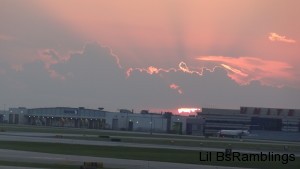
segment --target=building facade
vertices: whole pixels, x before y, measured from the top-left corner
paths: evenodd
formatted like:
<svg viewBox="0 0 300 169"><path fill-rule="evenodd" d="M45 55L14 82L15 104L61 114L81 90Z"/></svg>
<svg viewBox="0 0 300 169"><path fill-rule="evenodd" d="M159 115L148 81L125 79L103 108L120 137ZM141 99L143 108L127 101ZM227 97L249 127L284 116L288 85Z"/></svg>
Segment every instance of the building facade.
<svg viewBox="0 0 300 169"><path fill-rule="evenodd" d="M101 108L97 109L87 109L83 107L76 108L66 107L34 108L30 109L23 107L11 108L7 111L0 111L0 123L19 124L45 126L62 127L85 128L95 129L118 130L163 133L199 135L216 135L217 132L221 130L245 130L293 132L300 132L300 109L282 109L268 108L246 107L242 107L238 110L230 109L202 108L202 112L199 112L197 116L191 117L175 115L169 112L161 113L151 113L145 110L140 113L133 113L133 111L122 109L118 112L111 112L105 111Z"/></svg>
<svg viewBox="0 0 300 169"><path fill-rule="evenodd" d="M240 114L242 115L249 116L250 118L251 123L250 129L255 130L263 130L278 131L299 132L300 132L300 110L298 109L288 109L272 108L250 107L241 107L240 110Z"/></svg>
<svg viewBox="0 0 300 169"><path fill-rule="evenodd" d="M300 109L285 109L271 108L249 107L240 107L240 110L227 109L202 108L202 112L198 114L205 120L204 134L211 135L217 134L216 133L221 130L245 130L272 131L295 132L300 132Z"/></svg>
<svg viewBox="0 0 300 169"><path fill-rule="evenodd" d="M200 116L205 120L205 124L204 131L205 135L216 135L218 131L223 130L248 130L250 125L250 117L246 115L242 114L240 114L240 110L228 109L222 109L206 108L202 108L202 113L201 111Z"/></svg>
<svg viewBox="0 0 300 169"><path fill-rule="evenodd" d="M65 127L82 128L97 129L116 130L133 131L163 133L186 134L186 133L193 134L193 132L187 131L187 126L198 125L195 122L191 124L187 124L187 119L191 119L191 117L182 116L174 115L170 113L151 113L147 111L143 111L140 113L133 113L132 111L121 109L120 112L109 112L102 109L87 109L83 107L76 108L66 107L35 108L29 109L22 107L17 108L11 108L5 113L0 113L0 117L2 117L2 123L17 124L33 125L42 126Z"/></svg>

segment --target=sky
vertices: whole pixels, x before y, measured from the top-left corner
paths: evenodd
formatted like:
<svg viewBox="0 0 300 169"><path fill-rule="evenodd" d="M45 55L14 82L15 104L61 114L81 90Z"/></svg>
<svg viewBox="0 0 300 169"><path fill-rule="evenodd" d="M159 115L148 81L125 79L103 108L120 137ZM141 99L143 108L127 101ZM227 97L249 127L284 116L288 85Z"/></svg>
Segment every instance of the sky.
<svg viewBox="0 0 300 169"><path fill-rule="evenodd" d="M0 0L0 108L25 106L26 107L43 107L62 106L96 108L103 107L108 110L126 109L158 111L173 111L181 107L239 108L241 106L286 108L300 108L300 68L298 64L300 60L300 29L299 12L300 0L229 0L225 1L219 0L116 0L112 1L96 0L23 0Z"/></svg>

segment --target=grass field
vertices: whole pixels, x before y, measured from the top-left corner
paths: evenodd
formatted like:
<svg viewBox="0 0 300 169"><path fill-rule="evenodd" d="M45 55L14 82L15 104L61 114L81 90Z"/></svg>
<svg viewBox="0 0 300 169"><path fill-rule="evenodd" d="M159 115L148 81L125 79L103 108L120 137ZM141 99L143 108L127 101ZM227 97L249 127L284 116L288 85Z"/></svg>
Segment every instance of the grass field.
<svg viewBox="0 0 300 169"><path fill-rule="evenodd" d="M280 161L276 162L260 162L254 161L250 162L232 161L216 161L215 157L215 153L213 153L212 161L206 162L200 162L199 157L199 151L179 150L161 149L139 148L120 147L100 146L80 145L76 145L56 143L36 143L28 142L6 141L0 141L0 148L4 149L8 149L30 151L50 153L61 154L80 155L102 157L106 157L126 159L132 159L152 161L174 162L179 163L199 164L206 165L233 166L239 167L258 168L268 169L275 168L281 168L298 169L300 165L300 158L296 156L296 161L291 161L287 164L283 164Z"/></svg>
<svg viewBox="0 0 300 169"><path fill-rule="evenodd" d="M63 138L70 139L88 140L99 141L110 141L111 138L120 138L122 142L133 143L153 144L182 146L199 147L222 148L224 149L229 147L235 149L251 150L264 151L281 151L279 152L285 151L300 152L300 144L287 144L288 145L288 150L284 150L284 147L286 144L281 144L275 143L277 144L267 143L248 142L234 141L229 141L231 142L226 141L204 140L206 139L196 140L191 140L187 139L183 140L179 140L173 139L173 140L161 138L159 139L140 138L136 137L123 137L113 136L108 138L104 138L100 136L63 136Z"/></svg>
<svg viewBox="0 0 300 169"><path fill-rule="evenodd" d="M241 149L263 151L284 151L284 146L288 146L288 150L290 150L293 152L300 152L300 144L295 142L284 142L257 140L253 141L245 140L241 141L237 139L225 138L207 138L195 136L167 135L168 134L163 135L159 134L157 135L153 134L153 135L142 133L119 132L98 130L85 129L71 128L56 128L50 127L32 126L24 125L20 126L14 125L4 125L0 125L0 129L4 131L29 132L56 133L54 134L77 134L80 136L63 136L63 138L72 139L90 140L109 141L109 139L102 138L98 136L107 136L111 138L121 138L122 142L135 143L157 144L170 145L200 147L226 148L230 147L236 149Z"/></svg>
<svg viewBox="0 0 300 169"><path fill-rule="evenodd" d="M72 134L93 135L100 135L121 136L126 136L143 137L164 138L178 138L187 139L196 138L200 138L202 137L194 136L188 136L184 135L184 136L180 135L166 134L160 135L162 134L157 134L153 133L153 134L141 132L127 132L119 131L119 132L108 130L87 129L81 128L70 128L54 127L38 126L22 125L18 125L0 124L0 130L5 131L27 132L38 132L47 133L68 134Z"/></svg>
<svg viewBox="0 0 300 169"><path fill-rule="evenodd" d="M224 149L230 147L234 149L242 149L262 151L278 151L282 152L285 145L289 145L288 153L295 152L300 152L300 144L296 142L291 142L269 141L259 140L251 141L247 140L241 141L237 139L217 138L207 138L195 136L167 135L155 134L151 135L148 133L120 132L111 131L86 129L68 128L58 128L38 126L10 125L6 125L0 124L0 131L23 132L28 132L51 133L61 136L66 139L75 139L101 141L110 141L111 138L120 138L122 142L135 143L157 144L164 145L171 145L197 147L211 147ZM231 166L253 168L262 168L266 169L271 168L281 168L298 169L300 165L300 157L296 157L296 161L289 162L288 164L283 164L280 162L259 162L255 161L249 162L230 161L226 162L213 160L208 162L200 162L199 157L199 151L180 150L160 149L139 148L123 147L97 146L64 144L56 143L37 143L9 141L0 141L0 148L9 149L31 151L61 154L80 155L126 159L132 159L154 161L196 164L210 165ZM212 159L215 159L215 153L212 154ZM66 168L75 166L62 166ZM77 134L75 135L66 135L68 134Z"/></svg>

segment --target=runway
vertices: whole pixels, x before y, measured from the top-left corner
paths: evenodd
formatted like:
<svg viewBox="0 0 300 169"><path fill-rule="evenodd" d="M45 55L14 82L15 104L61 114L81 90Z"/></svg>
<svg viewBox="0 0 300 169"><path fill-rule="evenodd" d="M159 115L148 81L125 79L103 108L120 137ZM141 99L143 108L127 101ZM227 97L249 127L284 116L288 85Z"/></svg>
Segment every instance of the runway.
<svg viewBox="0 0 300 169"><path fill-rule="evenodd" d="M233 143L237 143L258 144L265 144L280 145L284 144L295 145L299 144L299 142L281 141L264 140L254 139L243 139L242 138L243 142L241 142L240 139L222 138L215 138L215 140L211 139L208 141L212 142ZM42 137L54 137L57 135L73 137L97 137L100 135L86 134L70 134L66 133L60 134L51 133L27 132L6 132L4 133L0 133L0 134L4 135L19 136ZM188 136L188 138L185 138L186 135L182 135L178 138L159 137L144 137L140 135L146 135L145 133L137 133L137 136L121 136L123 135L117 136L113 136L111 137L125 138L142 139L155 140L159 140L180 141L199 141L205 139L201 136L197 136L191 137L193 136ZM160 134L160 135L165 136L167 135ZM147 135L148 135L149 136L149 132Z"/></svg>
<svg viewBox="0 0 300 169"><path fill-rule="evenodd" d="M119 142L103 141L83 140L75 139L53 138L49 137L51 136L53 137L57 134L43 133L28 133L21 132L23 133L15 132L6 132L4 133L0 133L0 140L5 141L19 141L21 140L27 142L39 142L54 143L73 144L86 145L107 146L116 146L125 147L146 148L152 148L171 149L182 150L203 151L216 151L223 152L224 150L225 149L219 148L197 147L182 146L170 145L148 144L135 143ZM237 149L232 148L234 152L235 151L243 153L268 153L268 151L261 151ZM291 152L289 151L288 153L294 153L296 157L297 156L300 156L300 152ZM275 153L286 153L288 152L282 152L272 151Z"/></svg>
<svg viewBox="0 0 300 169"><path fill-rule="evenodd" d="M138 160L116 159L111 158L95 157L84 156L66 155L42 153L23 151L0 149L0 160L14 161L18 160L19 161L33 162L46 163L65 164L69 164L82 165L84 161L93 162L103 162L105 167L113 168L132 169L164 169L162 168L169 169L246 169L244 168L229 167L215 166L210 166L202 165L188 164L176 163L162 162L148 161ZM30 169L28 168L19 168L22 169Z"/></svg>
<svg viewBox="0 0 300 169"><path fill-rule="evenodd" d="M177 163L161 162L138 160L119 159L100 157L81 156L73 155L66 155L56 154L42 153L26 151L20 151L12 150L0 149L0 159L6 161L16 161L33 162L45 163L66 164L72 164L81 165L85 161L99 162L103 162L105 167L115 168L130 169L159 169L163 168L182 169L239 169L234 167L210 166L203 165L187 164ZM182 150L205 151L224 151L224 149L218 148L194 147L183 146L167 145L147 144L129 143L119 142L101 141L81 140L75 139L53 138L56 134L46 133L15 132L4 132L0 134L0 140L5 141L15 141L36 142L57 143L86 145L107 146L137 147L142 148L152 148L173 149ZM257 151L241 150L232 150L247 153L261 153ZM300 156L300 154L296 152L295 156ZM29 168L17 168L20 169L31 169ZM4 168L9 169L8 167L4 166ZM79 136L75 134L73 136ZM0 169L3 168L0 165ZM69 133L68 136L71 136Z"/></svg>
<svg viewBox="0 0 300 169"><path fill-rule="evenodd" d="M0 166L0 169L45 169L43 168L37 168L27 167L23 167L9 166Z"/></svg>

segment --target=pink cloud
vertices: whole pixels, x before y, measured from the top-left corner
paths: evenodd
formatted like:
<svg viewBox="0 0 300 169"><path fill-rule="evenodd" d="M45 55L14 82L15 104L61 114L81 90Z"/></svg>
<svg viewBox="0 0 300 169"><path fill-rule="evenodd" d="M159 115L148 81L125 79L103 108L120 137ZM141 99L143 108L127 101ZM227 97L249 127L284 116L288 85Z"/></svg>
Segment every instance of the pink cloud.
<svg viewBox="0 0 300 169"><path fill-rule="evenodd" d="M211 69L210 69L206 67L196 68L192 68L188 66L185 62L180 62L178 65L178 67L173 67L165 69L163 68L159 68L152 66L150 66L146 68L128 68L126 72L127 77L130 77L132 73L136 71L142 73L146 73L150 75L157 75L162 78L164 78L164 75L170 73L176 73L181 72L185 74L195 75L199 77L203 76L204 74L203 75L204 70L211 72L214 72L217 67L219 67L220 66L215 66ZM174 83L173 83L169 85L169 88L175 90L180 94L182 94L184 93L181 87Z"/></svg>
<svg viewBox="0 0 300 169"><path fill-rule="evenodd" d="M59 79L64 80L66 79L65 75L59 73L55 70L52 67L52 66L60 63L67 62L69 61L72 55L77 54L82 55L86 49L87 45L90 44L96 44L100 46L104 49L114 58L117 65L119 69L122 69L122 66L121 66L119 57L114 53L110 47L98 44L97 42L87 42L85 46L82 47L84 48L77 50L72 50L62 53L60 53L53 49L42 49L37 51L37 55L34 61L37 60L42 61L44 64L45 69L46 69L51 77L55 79ZM152 67L148 69L150 70L148 71L152 72L156 71L155 68L156 67ZM66 75L68 76L72 74L73 73L70 73Z"/></svg>
<svg viewBox="0 0 300 169"><path fill-rule="evenodd" d="M296 76L292 72L293 67L287 63L279 61L269 60L265 60L260 58L250 57L241 57L237 58L222 56L202 56L197 58L198 60L203 61L211 62L219 64L227 71L227 75L232 79L238 83L242 85L248 84L252 81L259 80L262 84L267 85L280 87L286 84L295 82Z"/></svg>
<svg viewBox="0 0 300 169"><path fill-rule="evenodd" d="M149 68L128 68L126 72L127 77L129 77L133 71L145 72L151 75L155 74L159 74L159 73L163 72L167 73L171 71L175 72L178 70L174 68L167 69L159 68L152 66L147 67Z"/></svg>
<svg viewBox="0 0 300 169"><path fill-rule="evenodd" d="M269 40L272 41L278 41L288 43L296 43L296 40L295 40L288 38L285 36L280 35L276 33L270 33L269 36Z"/></svg>
<svg viewBox="0 0 300 169"><path fill-rule="evenodd" d="M178 84L173 83L169 86L171 89L178 90L176 91L180 94L184 94L183 93L182 89L180 89L180 86L176 85Z"/></svg>
<svg viewBox="0 0 300 169"><path fill-rule="evenodd" d="M156 74L164 73L177 72L182 72L188 74L194 74L199 76L203 76L203 71L206 70L211 72L215 72L214 71L216 67L215 67L211 69L207 68L208 67L197 68L197 70L195 70L191 68L184 62L180 62L178 65L178 67L172 67L167 69L159 68L152 66L147 67L149 68L128 68L126 72L128 78L130 76L133 71L145 72L151 75Z"/></svg>
<svg viewBox="0 0 300 169"><path fill-rule="evenodd" d="M49 74L51 78L65 80L65 78L64 76L60 74L52 68L52 66L61 62L64 60L66 60L66 57L60 56L55 50L49 49L46 49L38 51L38 56L37 60L39 60L43 62L44 63L44 67L47 71Z"/></svg>

